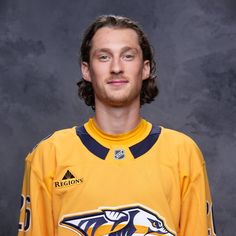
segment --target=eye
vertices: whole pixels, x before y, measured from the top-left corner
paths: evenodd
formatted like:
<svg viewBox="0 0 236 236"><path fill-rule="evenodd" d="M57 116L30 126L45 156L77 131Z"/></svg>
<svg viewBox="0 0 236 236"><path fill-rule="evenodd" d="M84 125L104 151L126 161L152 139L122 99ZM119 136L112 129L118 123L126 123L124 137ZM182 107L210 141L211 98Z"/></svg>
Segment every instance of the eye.
<svg viewBox="0 0 236 236"><path fill-rule="evenodd" d="M158 226L157 225L155 221L153 222L152 223L153 228L154 227Z"/></svg>
<svg viewBox="0 0 236 236"><path fill-rule="evenodd" d="M110 58L108 55L104 54L100 55L98 55L98 57L99 61L104 62L108 61Z"/></svg>
<svg viewBox="0 0 236 236"><path fill-rule="evenodd" d="M153 227L158 228L156 227L160 228L164 226L163 225L162 222L154 221L153 220L152 225Z"/></svg>
<svg viewBox="0 0 236 236"><path fill-rule="evenodd" d="M127 61L129 61L133 60L135 56L133 56L135 55L131 53L127 53L123 55L123 59Z"/></svg>

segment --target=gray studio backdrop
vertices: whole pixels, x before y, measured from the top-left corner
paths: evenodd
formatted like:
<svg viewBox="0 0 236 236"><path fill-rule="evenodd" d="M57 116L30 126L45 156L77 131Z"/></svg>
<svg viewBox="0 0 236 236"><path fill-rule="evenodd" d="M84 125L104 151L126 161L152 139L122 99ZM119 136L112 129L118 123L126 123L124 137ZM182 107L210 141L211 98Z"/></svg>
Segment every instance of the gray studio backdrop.
<svg viewBox="0 0 236 236"><path fill-rule="evenodd" d="M214 203L215 217L218 235L230 236L235 235L236 229L236 171L236 62L236 0L190 0L186 1L166 0L137 0L121 1L99 0L94 1L76 0L55 0L45 1L15 0L0 0L0 7L0 164L0 236L12 236L16 234L20 202L21 181L23 173L25 156L38 141L55 130L82 124L94 113L77 98L77 90L76 83L81 77L78 62L78 50L84 28L98 15L107 13L126 15L138 21L146 31L154 47L158 64L160 95L154 103L143 107L143 115L152 122L157 124L184 132L194 138L202 150L206 160Z"/></svg>

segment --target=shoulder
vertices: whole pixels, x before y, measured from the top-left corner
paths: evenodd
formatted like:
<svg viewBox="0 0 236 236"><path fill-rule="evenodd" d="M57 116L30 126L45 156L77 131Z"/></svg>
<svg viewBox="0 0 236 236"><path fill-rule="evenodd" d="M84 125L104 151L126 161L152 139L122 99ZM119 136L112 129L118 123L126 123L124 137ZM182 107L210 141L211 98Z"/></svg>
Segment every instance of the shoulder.
<svg viewBox="0 0 236 236"><path fill-rule="evenodd" d="M76 127L71 127L73 128L69 128L55 131L55 132L49 135L40 141L36 147L39 145L43 146L44 145L49 144L47 143L54 145L60 144L64 143L69 142L75 137L76 133Z"/></svg>
<svg viewBox="0 0 236 236"><path fill-rule="evenodd" d="M162 127L161 128L161 133L159 141L164 148L174 155L171 156L176 156L178 160L179 164L181 162L187 162L191 163L195 162L200 164L198 165L203 165L205 162L202 153L200 149L194 140L189 136L181 132L174 130Z"/></svg>
<svg viewBox="0 0 236 236"><path fill-rule="evenodd" d="M28 173L34 173L40 180L44 180L46 178L53 178L54 174L56 173L56 169L61 159L64 155L66 153L70 150L70 145L73 145L74 140L76 136L76 131L74 126L73 128L65 129L57 131L48 136L39 142L27 156L25 160Z"/></svg>
<svg viewBox="0 0 236 236"><path fill-rule="evenodd" d="M58 130L50 134L37 143L33 149L31 151L28 156L32 156L38 153L43 153L47 152L47 153L52 151L52 150L56 149L61 146L66 146L73 141L76 137L76 127L71 127L73 128L61 129L63 130ZM28 157L26 158L31 159L31 157Z"/></svg>
<svg viewBox="0 0 236 236"><path fill-rule="evenodd" d="M163 140L167 142L171 145L178 146L187 146L195 148L199 148L198 147L195 141L189 136L182 132L167 128L161 127L161 133Z"/></svg>

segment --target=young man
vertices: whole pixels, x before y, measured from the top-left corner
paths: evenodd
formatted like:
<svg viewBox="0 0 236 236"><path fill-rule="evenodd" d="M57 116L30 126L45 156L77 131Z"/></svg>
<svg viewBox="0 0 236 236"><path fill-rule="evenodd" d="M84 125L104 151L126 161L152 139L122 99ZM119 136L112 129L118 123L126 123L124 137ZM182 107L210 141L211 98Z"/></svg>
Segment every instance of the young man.
<svg viewBox="0 0 236 236"><path fill-rule="evenodd" d="M77 235L92 236L107 235L111 236L152 235L181 236L200 236L215 235L214 231L212 213L212 204L205 167L205 163L201 153L196 144L184 134L161 127L155 126L140 117L140 106L145 103L150 103L158 93L155 81L155 63L150 45L144 33L136 23L127 18L115 16L101 16L86 30L81 49L81 70L84 78L78 83L80 97L95 110L95 116L82 126L59 131L44 140L27 156L22 195L22 203L19 227L19 235L48 236L56 235L61 236L73 236Z"/></svg>

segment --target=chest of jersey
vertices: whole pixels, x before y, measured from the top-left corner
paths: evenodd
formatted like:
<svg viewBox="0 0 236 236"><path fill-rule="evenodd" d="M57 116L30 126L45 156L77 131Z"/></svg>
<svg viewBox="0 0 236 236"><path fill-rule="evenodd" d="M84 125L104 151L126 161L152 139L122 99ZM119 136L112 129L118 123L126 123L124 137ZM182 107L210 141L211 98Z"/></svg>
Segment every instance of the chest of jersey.
<svg viewBox="0 0 236 236"><path fill-rule="evenodd" d="M59 153L64 156L60 159L67 159L62 161L63 165L58 168L53 184L53 209L62 225L74 228L73 223L80 231L82 227L88 233L91 227L86 227L79 221L86 222L87 217L92 217L91 222L95 222L95 216L105 220L105 224L99 225L99 230L111 232L116 220L118 225L112 230L118 230L123 228L128 220L124 216L132 218L131 212L136 216L132 221L136 220L147 217L155 221L148 220L146 225L159 223L160 225L165 224L161 222L168 218L170 222L174 222L171 214L175 207L173 202L178 202L179 193L174 190L173 186L179 183L174 169L164 165L161 161L161 153L155 145L142 155L137 158L134 157L129 147L124 145L120 146L110 146L105 159L100 158L89 151L85 146L81 146L68 153ZM146 230L151 227L135 223L141 232ZM114 218L105 216L111 214ZM168 231L166 225L164 229Z"/></svg>

